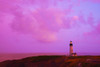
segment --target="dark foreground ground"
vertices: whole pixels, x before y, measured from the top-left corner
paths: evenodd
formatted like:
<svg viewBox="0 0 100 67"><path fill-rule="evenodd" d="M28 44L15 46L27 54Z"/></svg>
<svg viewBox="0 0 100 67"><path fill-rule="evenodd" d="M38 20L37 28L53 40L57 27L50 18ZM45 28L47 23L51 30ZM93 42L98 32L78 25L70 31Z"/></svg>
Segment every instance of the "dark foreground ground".
<svg viewBox="0 0 100 67"><path fill-rule="evenodd" d="M36 57L30 57L18 60L11 60L5 61L0 63L0 67L100 67L100 56L79 56L75 57L61 56L40 56Z"/></svg>

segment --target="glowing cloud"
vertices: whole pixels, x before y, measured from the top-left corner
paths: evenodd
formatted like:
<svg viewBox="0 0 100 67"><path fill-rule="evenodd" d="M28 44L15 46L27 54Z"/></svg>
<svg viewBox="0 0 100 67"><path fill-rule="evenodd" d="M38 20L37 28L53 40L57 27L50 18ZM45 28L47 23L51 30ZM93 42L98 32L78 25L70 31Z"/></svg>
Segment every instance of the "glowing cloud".
<svg viewBox="0 0 100 67"><path fill-rule="evenodd" d="M99 10L100 5L97 3L100 3L100 0L0 0L0 49L2 49L1 52L4 51L12 51L15 47L17 52L17 50L21 51L23 48L23 53L25 49L30 50L28 49L35 51L32 47L39 47L42 49L44 49L40 47L40 44L50 44L49 47L50 45L52 50L52 45L56 45L54 47L55 49L58 45L58 49L61 48L60 46L64 47L61 50L64 51L63 49L64 48L66 49L64 45L62 46L62 41L64 43L65 43L71 39L71 40L78 41L78 40L82 41L83 44L79 45L77 46L82 48L83 47L80 45L86 46L88 45L83 42L86 41L86 37L89 41L89 43L91 43L90 41L95 37L96 37L96 41L93 41L99 44L100 44L99 39L100 35L100 20L99 22L100 16L99 17L100 8ZM50 49L47 45L48 49L47 48L48 52ZM9 47L4 47L6 46L11 46ZM13 48L10 50L8 49ZM91 50L93 48L92 46ZM51 44L49 43L53 43ZM45 48L45 46L43 47ZM36 50L38 50L37 48ZM30 48L27 48L28 47Z"/></svg>

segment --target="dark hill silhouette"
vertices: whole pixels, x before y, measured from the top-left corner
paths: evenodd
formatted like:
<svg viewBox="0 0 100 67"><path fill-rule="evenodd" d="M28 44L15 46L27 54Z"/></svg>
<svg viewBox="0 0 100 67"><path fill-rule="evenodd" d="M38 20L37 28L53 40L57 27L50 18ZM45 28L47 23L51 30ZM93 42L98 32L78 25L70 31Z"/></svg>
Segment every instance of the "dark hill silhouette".
<svg viewBox="0 0 100 67"><path fill-rule="evenodd" d="M8 60L0 63L0 67L100 67L100 56L79 56L75 57L61 56L40 56L36 57L28 57L23 59L17 60Z"/></svg>

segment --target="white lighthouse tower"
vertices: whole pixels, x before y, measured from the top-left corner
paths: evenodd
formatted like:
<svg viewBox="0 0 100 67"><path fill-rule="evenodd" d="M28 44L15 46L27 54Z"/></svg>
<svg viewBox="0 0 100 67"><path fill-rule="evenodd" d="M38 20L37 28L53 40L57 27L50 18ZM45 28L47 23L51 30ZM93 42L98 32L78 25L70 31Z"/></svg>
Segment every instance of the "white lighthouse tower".
<svg viewBox="0 0 100 67"><path fill-rule="evenodd" d="M70 57L73 53L73 45L71 40L70 43Z"/></svg>
<svg viewBox="0 0 100 67"><path fill-rule="evenodd" d="M70 56L77 56L77 54L75 53L73 53L73 44L71 40L69 45L70 47L70 54L69 52Z"/></svg>

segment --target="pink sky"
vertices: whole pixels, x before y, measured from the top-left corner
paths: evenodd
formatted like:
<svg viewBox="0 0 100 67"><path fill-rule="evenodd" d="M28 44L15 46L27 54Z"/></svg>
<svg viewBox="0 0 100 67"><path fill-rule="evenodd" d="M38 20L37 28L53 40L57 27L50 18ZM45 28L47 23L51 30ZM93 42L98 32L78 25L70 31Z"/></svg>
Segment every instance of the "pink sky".
<svg viewBox="0 0 100 67"><path fill-rule="evenodd" d="M0 53L53 53L57 52L60 53L68 53L69 49L69 41L72 40L74 45L74 51L77 52L97 53L100 53L100 11L100 0L0 0Z"/></svg>

